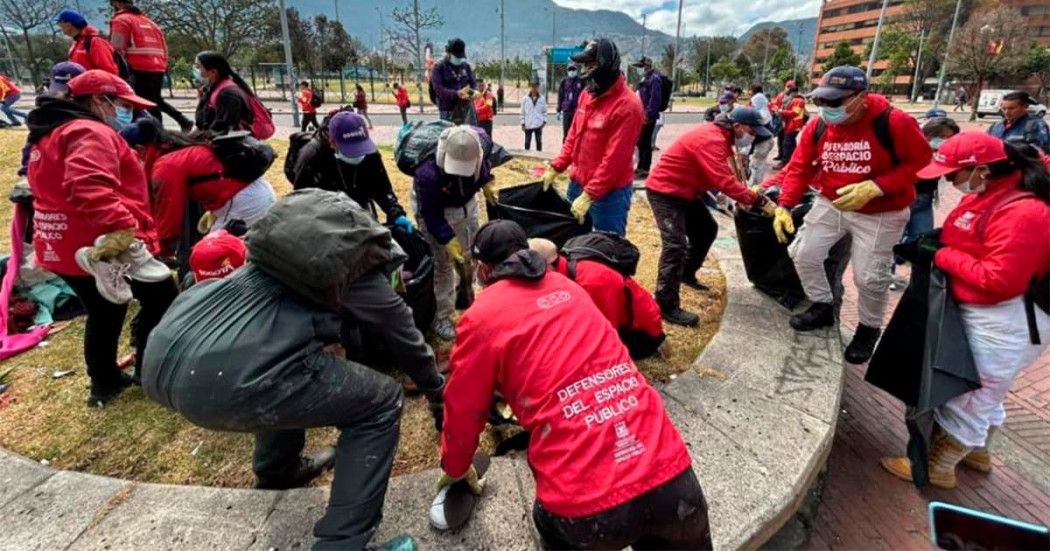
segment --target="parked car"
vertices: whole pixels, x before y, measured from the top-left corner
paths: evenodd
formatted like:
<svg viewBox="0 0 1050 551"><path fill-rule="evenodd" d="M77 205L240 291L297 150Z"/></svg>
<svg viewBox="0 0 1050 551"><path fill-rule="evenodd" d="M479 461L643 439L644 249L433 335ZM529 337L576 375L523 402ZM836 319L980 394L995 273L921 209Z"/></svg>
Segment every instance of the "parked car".
<svg viewBox="0 0 1050 551"><path fill-rule="evenodd" d="M978 102L977 117L982 118L987 115L996 116L1000 116L1000 102L1003 96L1014 91L1012 90L999 89L997 90L983 90L980 95ZM1028 106L1028 113L1034 116L1044 118L1048 110L1046 105L1039 103Z"/></svg>
<svg viewBox="0 0 1050 551"><path fill-rule="evenodd" d="M1040 118L1044 118L1046 115L1048 110L1046 105L1041 103L1036 103L1028 107L1028 113Z"/></svg>

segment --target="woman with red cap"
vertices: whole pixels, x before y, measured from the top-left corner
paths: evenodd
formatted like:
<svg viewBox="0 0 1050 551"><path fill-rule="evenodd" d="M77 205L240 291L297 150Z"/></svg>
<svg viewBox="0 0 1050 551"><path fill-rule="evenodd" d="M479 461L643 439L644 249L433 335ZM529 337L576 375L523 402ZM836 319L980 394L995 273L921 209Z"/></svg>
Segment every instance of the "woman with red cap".
<svg viewBox="0 0 1050 551"><path fill-rule="evenodd" d="M991 458L987 448L989 433L1005 421L1004 399L1016 375L1040 356L1050 342L1050 317L1046 301L1050 286L1047 279L1050 263L1050 176L1039 158L982 132L964 132L946 140L939 148L932 163L917 174L920 179L946 178L965 196L946 219L938 242L927 237L927 250L936 250L932 263L949 276L949 290L959 304L963 324L981 380L981 388L955 398L935 410L937 425L929 455L929 483L946 489L955 487L955 468L958 463L986 472L991 470ZM894 475L911 482L911 468L907 457L883 458L882 465Z"/></svg>
<svg viewBox="0 0 1050 551"><path fill-rule="evenodd" d="M128 303L134 296L140 303L139 321L135 327L136 351L135 373L137 377L148 336L178 293L169 270L153 258L156 242L145 175L138 159L116 130L130 122L133 110L151 108L154 104L136 95L125 81L106 71L90 70L68 81L70 99L42 98L28 117L30 152L27 177L34 196L34 246L37 264L61 276L82 301L87 312L84 345L85 362L91 382L88 406L97 407L111 400L135 380L117 367L117 351Z"/></svg>

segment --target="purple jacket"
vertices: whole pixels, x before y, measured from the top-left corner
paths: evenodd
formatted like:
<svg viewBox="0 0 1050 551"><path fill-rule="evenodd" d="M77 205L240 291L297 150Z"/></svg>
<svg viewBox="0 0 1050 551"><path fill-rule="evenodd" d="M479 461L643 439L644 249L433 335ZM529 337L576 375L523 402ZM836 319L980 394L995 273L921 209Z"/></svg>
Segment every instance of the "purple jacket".
<svg viewBox="0 0 1050 551"><path fill-rule="evenodd" d="M458 67L453 65L446 59L442 59L433 66L430 77L430 83L434 89L439 111L452 111L461 100L457 94L465 85L475 89L477 85L472 69L468 63L464 63Z"/></svg>
<svg viewBox="0 0 1050 551"><path fill-rule="evenodd" d="M419 214L425 224L426 231L443 244L448 243L455 235L455 231L445 218L444 212L446 208L462 207L470 201L484 185L493 180L490 162L486 160L482 165L479 178L454 176L445 174L437 167L436 157L432 156L420 164L416 169L413 185L417 197Z"/></svg>
<svg viewBox="0 0 1050 551"><path fill-rule="evenodd" d="M578 77L566 77L561 81L558 92L558 103L557 112L570 114L575 112L577 108L579 97L582 91L583 85L582 78Z"/></svg>
<svg viewBox="0 0 1050 551"><path fill-rule="evenodd" d="M661 75L658 71L654 70L639 83L638 88L639 95L647 118L651 124L655 123L659 116L662 93L662 80Z"/></svg>

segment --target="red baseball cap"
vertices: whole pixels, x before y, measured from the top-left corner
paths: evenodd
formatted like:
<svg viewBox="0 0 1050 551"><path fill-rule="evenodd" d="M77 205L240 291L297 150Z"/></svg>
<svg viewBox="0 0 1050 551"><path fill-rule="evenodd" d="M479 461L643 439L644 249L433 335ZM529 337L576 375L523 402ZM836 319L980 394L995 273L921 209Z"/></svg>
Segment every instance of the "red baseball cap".
<svg viewBox="0 0 1050 551"><path fill-rule="evenodd" d="M117 97L132 104L137 108L148 109L156 107L156 104L135 94L130 85L118 76L98 69L87 71L69 80L68 85L71 96L102 95Z"/></svg>
<svg viewBox="0 0 1050 551"><path fill-rule="evenodd" d="M189 264L197 283L209 279L221 279L231 274L238 268L244 265L247 253L246 247L243 241L224 230L221 230L208 236L193 247L189 260Z"/></svg>
<svg viewBox="0 0 1050 551"><path fill-rule="evenodd" d="M1000 139L979 131L966 131L958 134L948 139L934 152L932 162L917 173L919 179L936 179L962 169L983 165L1007 159L1004 142Z"/></svg>

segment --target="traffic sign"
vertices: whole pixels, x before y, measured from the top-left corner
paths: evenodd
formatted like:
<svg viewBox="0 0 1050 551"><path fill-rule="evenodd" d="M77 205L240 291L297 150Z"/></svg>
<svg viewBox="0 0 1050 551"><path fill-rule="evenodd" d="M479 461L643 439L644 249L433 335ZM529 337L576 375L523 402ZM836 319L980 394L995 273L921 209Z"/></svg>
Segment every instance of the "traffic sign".
<svg viewBox="0 0 1050 551"><path fill-rule="evenodd" d="M572 56L576 54L584 51L583 48L576 47L574 48L553 48L551 54L551 60L552 64L566 64L570 61Z"/></svg>

